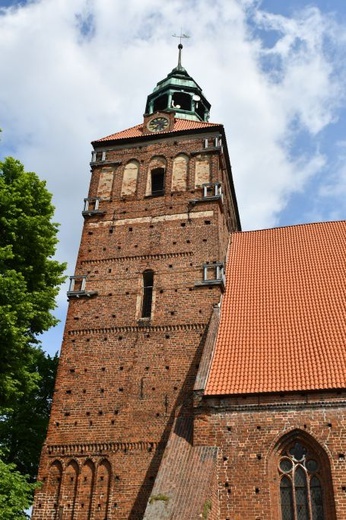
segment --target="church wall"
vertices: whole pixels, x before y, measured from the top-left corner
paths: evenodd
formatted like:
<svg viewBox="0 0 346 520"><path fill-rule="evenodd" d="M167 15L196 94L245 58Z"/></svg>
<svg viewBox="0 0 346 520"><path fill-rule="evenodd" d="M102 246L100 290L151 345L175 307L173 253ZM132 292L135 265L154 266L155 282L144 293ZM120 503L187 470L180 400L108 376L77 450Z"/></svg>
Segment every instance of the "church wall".
<svg viewBox="0 0 346 520"><path fill-rule="evenodd" d="M39 478L44 484L36 495L33 518L37 520L56 519L134 519L142 518L174 419L179 414L192 413L192 390L213 305L219 303L222 289L221 285L199 285L203 279L203 263L225 261L227 240L232 219L219 200L202 201L203 190L195 187L195 155L203 146L202 136L186 137L179 140L168 139L133 146L115 147L106 151L106 161L92 163L92 174L80 248L74 275L86 278L84 294L70 294L70 299L47 438L42 454ZM166 165L164 195L157 197L147 196L148 176L155 157L163 157ZM187 190L171 191L174 158L182 152L188 157ZM143 286L143 272L149 269L154 272L151 318L142 318ZM220 150L208 151L211 181L220 181ZM130 161L137 161L139 166L137 178L127 167Z"/></svg>
<svg viewBox="0 0 346 520"><path fill-rule="evenodd" d="M298 439L303 445L311 446L323 470L318 474L321 479L324 496L325 518L329 520L346 518L346 487L345 482L346 466L346 404L345 395L327 394L300 394L289 396L266 396L217 399L210 398L197 407L194 425L194 444L217 446L219 450L218 467L217 471L220 512L219 518L226 520L277 520L281 518L278 462L283 439L293 440Z"/></svg>

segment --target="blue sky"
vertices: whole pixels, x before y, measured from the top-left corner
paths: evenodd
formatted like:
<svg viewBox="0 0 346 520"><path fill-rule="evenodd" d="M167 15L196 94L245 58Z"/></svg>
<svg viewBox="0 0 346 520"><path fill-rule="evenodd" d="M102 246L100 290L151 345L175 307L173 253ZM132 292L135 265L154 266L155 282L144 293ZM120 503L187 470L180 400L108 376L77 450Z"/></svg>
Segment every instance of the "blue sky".
<svg viewBox="0 0 346 520"><path fill-rule="evenodd" d="M192 36L184 43L183 65L201 86L212 106L211 121L225 124L243 230L346 218L346 96L346 2L338 0L262 0L169 0L128 0L124 2L109 0L35 0L19 2L0 0L0 69L2 73L0 92L0 126L3 130L0 145L0 159L12 154L46 181L56 207L56 221L61 223L58 259L68 262L68 275L73 274L82 225L81 210L89 185L91 141L141 122L147 96L158 82L177 64L177 42L171 35L182 31ZM58 298L57 316L63 321L60 326L43 337L43 347L52 353L59 349L66 310L66 285Z"/></svg>

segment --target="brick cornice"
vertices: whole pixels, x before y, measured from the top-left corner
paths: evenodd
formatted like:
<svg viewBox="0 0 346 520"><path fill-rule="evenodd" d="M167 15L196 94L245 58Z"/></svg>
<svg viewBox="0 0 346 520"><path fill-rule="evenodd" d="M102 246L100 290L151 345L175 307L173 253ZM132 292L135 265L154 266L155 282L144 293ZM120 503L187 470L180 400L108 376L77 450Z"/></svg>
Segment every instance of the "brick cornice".
<svg viewBox="0 0 346 520"><path fill-rule="evenodd" d="M113 327L101 328L79 329L69 330L67 335L78 335L101 334L113 333L136 332L170 332L179 331L202 330L206 329L207 323L193 323L191 324L161 325L146 325L146 324L135 326L127 326Z"/></svg>
<svg viewBox="0 0 346 520"><path fill-rule="evenodd" d="M195 408L196 414L203 414L212 410L214 413L235 412L260 412L264 411L287 410L298 409L296 410L307 409L323 409L342 408L346 407L346 400L329 401L321 400L322 401L307 402L295 402L262 404L236 405L231 405L223 404L217 405L199 406Z"/></svg>
<svg viewBox="0 0 346 520"><path fill-rule="evenodd" d="M61 444L55 444L47 445L45 449L48 455L59 456L71 456L82 455L86 456L95 455L106 454L120 451L124 452L131 451L153 451L164 448L164 443L145 441L139 441L137 442L114 442L92 443Z"/></svg>
<svg viewBox="0 0 346 520"><path fill-rule="evenodd" d="M82 260L80 265L93 264L105 263L114 262L123 262L143 260L159 260L171 258L176 258L181 257L192 256L194 252L188 251L190 252L182 252L162 254L152 254L131 256L115 257L108 258L104 259L98 259Z"/></svg>

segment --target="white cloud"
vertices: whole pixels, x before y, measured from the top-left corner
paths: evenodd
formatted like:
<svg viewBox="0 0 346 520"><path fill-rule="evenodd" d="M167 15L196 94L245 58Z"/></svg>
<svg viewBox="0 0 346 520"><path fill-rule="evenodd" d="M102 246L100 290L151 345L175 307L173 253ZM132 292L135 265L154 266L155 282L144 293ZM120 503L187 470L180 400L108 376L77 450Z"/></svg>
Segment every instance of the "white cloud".
<svg viewBox="0 0 346 520"><path fill-rule="evenodd" d="M317 196L316 213L319 209L318 217L323 216L329 220L336 220L345 219L346 211L346 141L340 141L335 144L338 151L333 169L328 176L322 176L321 180L317 187L318 191Z"/></svg>
<svg viewBox="0 0 346 520"><path fill-rule="evenodd" d="M344 50L344 36L335 20L315 8L306 8L290 18L261 11L259 2L252 0L215 0L212 4L206 0L174 0L167 2L156 0L128 0L122 3L111 0L40 0L17 9L4 10L0 16L0 68L2 75L0 94L0 125L3 129L2 142L4 153L10 153L22 160L26 168L35 171L48 182L57 210L55 219L61 223L59 259L69 261L69 274L73 272L82 223L81 211L89 180L90 141L141 122L147 96L153 88L177 63L177 42L170 36L183 30L192 36L184 45L183 65L201 86L212 107L211 120L225 124L242 221L245 229L275 225L281 211L296 191L302 191L307 184L319 179L321 170L330 168L330 160L319 135L337 118L345 76L344 66L332 49ZM339 196L332 191L344 180L341 172L338 178L330 177L330 182L315 193L325 199ZM331 212L327 211L319 217L328 218Z"/></svg>
<svg viewBox="0 0 346 520"><path fill-rule="evenodd" d="M328 60L327 47L328 41L337 30L337 26L333 20L325 16L316 8L308 8L297 13L298 18L289 20L282 16L265 13L258 13L256 17L260 25L269 30L276 31L281 36L271 48L263 49L264 57L274 59L277 65L270 75L277 84L276 94L280 103L285 107L287 117L298 117L301 123L312 133L316 133L333 120L334 110L343 94L342 84L333 78L334 70L333 63Z"/></svg>

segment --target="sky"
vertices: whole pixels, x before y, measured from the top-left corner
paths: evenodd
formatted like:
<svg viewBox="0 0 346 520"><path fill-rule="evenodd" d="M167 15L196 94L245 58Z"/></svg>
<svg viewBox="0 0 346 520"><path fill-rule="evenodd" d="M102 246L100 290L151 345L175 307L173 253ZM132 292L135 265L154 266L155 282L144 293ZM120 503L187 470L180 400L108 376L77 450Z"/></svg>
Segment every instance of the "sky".
<svg viewBox="0 0 346 520"><path fill-rule="evenodd" d="M0 0L0 127L2 131L0 145L0 160L10 155L20 160L28 171L34 171L46 182L56 208L55 221L60 223L57 259L68 262L67 275L73 275L83 222L83 200L87 195L90 177L91 141L141 123L147 95L177 65L177 39L171 35L185 33L182 64L200 86L212 106L210 122L224 123L243 230L292 225L301 223L345 219L346 209L346 1L335 0L145 0ZM56 314L62 323L42 337L43 348L51 354L59 350L67 307L65 284L58 296Z"/></svg>

